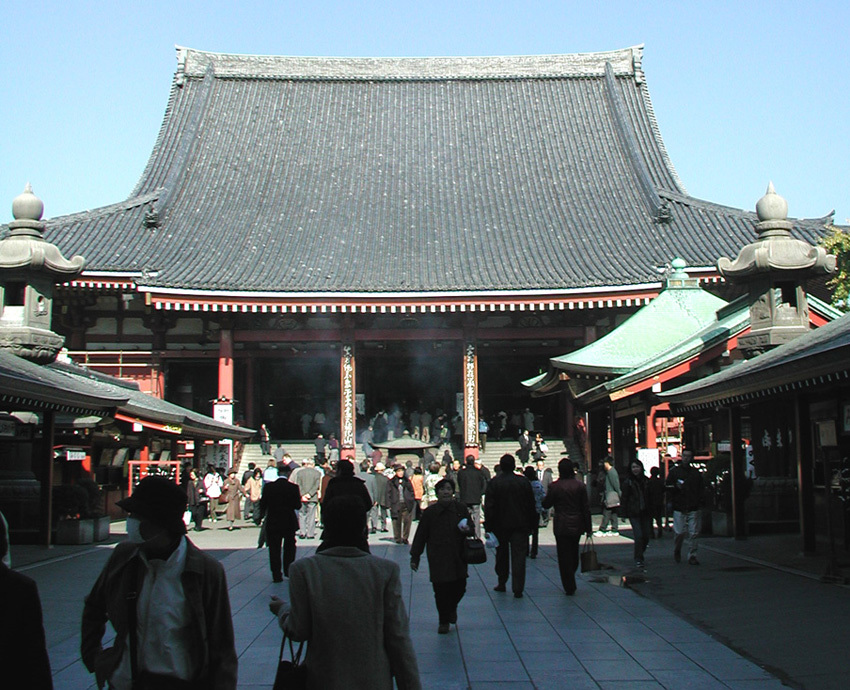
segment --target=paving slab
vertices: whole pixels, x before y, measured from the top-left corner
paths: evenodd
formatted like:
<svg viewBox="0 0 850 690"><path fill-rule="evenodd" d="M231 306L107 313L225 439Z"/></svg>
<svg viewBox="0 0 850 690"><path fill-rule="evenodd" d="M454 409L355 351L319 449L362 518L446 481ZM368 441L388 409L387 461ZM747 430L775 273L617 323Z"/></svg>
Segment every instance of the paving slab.
<svg viewBox="0 0 850 690"><path fill-rule="evenodd" d="M671 539L649 549L646 583L623 588L621 575L629 573L631 542L624 536L604 540L597 548L611 570L580 578L577 594L567 598L560 589L552 530L541 530L539 558L528 561L527 595L522 599L491 591L495 581L492 552L487 564L471 567L467 593L459 608L459 620L448 635L437 635L437 616L425 563L416 574L409 570L409 549L374 534L369 545L375 555L398 561L424 688L449 689L630 688L734 688L758 690L792 685L819 688L842 687L827 667L818 675L804 660L787 660L787 672L780 663L765 664L759 655L763 646L742 647L735 635L751 634L743 624L732 630L737 593L769 595L772 584L778 586L779 596L804 601L794 609L802 616L819 602L832 602L840 611L848 591L758 564L755 571L733 570L743 562L724 544L724 553L712 552L708 544L700 551L704 566L677 568L664 547L672 548ZM288 597L288 583L271 583L267 550L256 548L257 528L247 527L230 532L219 525L189 537L224 565L227 573L240 667L239 688L271 690L281 632L266 608L270 594ZM123 531L123 523L114 523L111 543L84 547L13 547L13 565L37 581L44 606L45 625L55 685L59 689L94 688L94 681L79 661L79 627L83 600ZM781 615L763 615L761 631L768 646ZM299 542L298 557L310 556L318 545L317 539ZM793 630L798 637L815 633L817 620ZM709 586L718 602L706 594L690 595ZM776 603L776 598L761 603L763 613ZM774 583L774 574L793 581ZM677 597L688 604L676 606Z"/></svg>

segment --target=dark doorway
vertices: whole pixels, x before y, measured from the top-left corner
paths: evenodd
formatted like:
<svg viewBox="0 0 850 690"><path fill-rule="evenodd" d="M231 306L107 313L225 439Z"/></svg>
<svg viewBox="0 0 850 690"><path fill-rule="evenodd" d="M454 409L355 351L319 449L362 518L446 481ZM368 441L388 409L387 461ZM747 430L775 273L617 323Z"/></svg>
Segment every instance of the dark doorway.
<svg viewBox="0 0 850 690"><path fill-rule="evenodd" d="M316 433L339 433L340 381L340 362L338 352L325 353L306 352L278 358L258 358L254 364L255 424L266 423L273 439L289 439L315 438Z"/></svg>
<svg viewBox="0 0 850 690"><path fill-rule="evenodd" d="M427 410L433 414L438 410L453 416L456 411L457 394L462 392L462 361L459 347L456 343L403 341L405 342L370 343L358 344L357 352L356 391L364 395L366 417L372 417L380 408L390 413L395 407L404 414L413 410Z"/></svg>
<svg viewBox="0 0 850 690"><path fill-rule="evenodd" d="M213 401L218 395L218 360L198 362L184 361L173 361L169 363L166 374L165 395L166 400L208 416L213 414Z"/></svg>
<svg viewBox="0 0 850 690"><path fill-rule="evenodd" d="M536 398L532 398L521 382L539 374L541 355L510 352L490 352L484 348L480 348L478 357L479 403L480 410L493 429L495 415L504 410L508 419L505 437L514 439L519 435L519 427L524 426L524 413L527 408L534 416L534 428L530 431L538 431L548 438L561 438L566 434L563 395L559 394ZM497 437L491 433L491 438Z"/></svg>

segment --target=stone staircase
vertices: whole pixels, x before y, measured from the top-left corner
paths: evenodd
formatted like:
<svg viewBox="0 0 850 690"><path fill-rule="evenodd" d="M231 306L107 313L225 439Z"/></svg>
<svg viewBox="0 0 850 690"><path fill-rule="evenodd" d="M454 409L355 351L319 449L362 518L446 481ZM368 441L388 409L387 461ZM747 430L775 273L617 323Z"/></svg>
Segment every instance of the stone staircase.
<svg viewBox="0 0 850 690"><path fill-rule="evenodd" d="M571 438L565 440L557 439L546 440L550 450L547 456L547 464L557 476L557 463L563 457L565 452L575 461L581 462L582 457L579 448ZM516 440L488 440L485 452L480 454L483 463L492 473L494 465L498 465L501 456L507 453L515 455L519 445ZM248 462L254 462L256 467L265 468L271 455L262 455L260 444L245 444L237 476L241 477L243 472L248 469ZM315 450L312 440L296 440L294 441L281 441L283 448L298 462L314 454ZM273 442L271 446L273 452L278 442ZM358 444L358 460L361 452Z"/></svg>
<svg viewBox="0 0 850 690"><path fill-rule="evenodd" d="M250 462L255 463L255 466L264 469L267 465L268 461L272 456L262 454L259 442L253 444L246 444L243 449L242 457L239 466L237 476L241 478L243 472L247 470ZM310 457L315 454L315 447L312 441L302 441L281 441L282 446L295 460L299 462L305 458ZM277 446L277 442L271 443L271 451L273 452Z"/></svg>
<svg viewBox="0 0 850 690"><path fill-rule="evenodd" d="M560 459L567 453L572 460L581 462L582 456L577 444L570 438L564 440L558 439L546 439L549 450L547 454L546 463L557 476L557 465ZM492 472L494 466L498 464L502 455L509 453L515 456L519 446L517 440L510 440L492 441L488 440L485 452L480 454L483 464Z"/></svg>

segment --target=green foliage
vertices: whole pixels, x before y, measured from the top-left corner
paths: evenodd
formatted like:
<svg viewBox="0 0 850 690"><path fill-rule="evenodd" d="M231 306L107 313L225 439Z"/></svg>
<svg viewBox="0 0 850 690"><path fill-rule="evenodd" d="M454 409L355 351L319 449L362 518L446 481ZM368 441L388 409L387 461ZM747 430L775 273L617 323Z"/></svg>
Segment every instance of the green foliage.
<svg viewBox="0 0 850 690"><path fill-rule="evenodd" d="M837 260L837 270L834 276L827 282L827 286L833 291L833 305L843 311L848 311L848 298L850 298L850 232L844 229L832 226L828 234L821 239L820 244L827 252L836 256Z"/></svg>
<svg viewBox="0 0 850 690"><path fill-rule="evenodd" d="M87 509L89 496L85 488L78 485L59 485L53 487L52 494L53 518L54 522L59 520L74 519L79 519L84 516Z"/></svg>

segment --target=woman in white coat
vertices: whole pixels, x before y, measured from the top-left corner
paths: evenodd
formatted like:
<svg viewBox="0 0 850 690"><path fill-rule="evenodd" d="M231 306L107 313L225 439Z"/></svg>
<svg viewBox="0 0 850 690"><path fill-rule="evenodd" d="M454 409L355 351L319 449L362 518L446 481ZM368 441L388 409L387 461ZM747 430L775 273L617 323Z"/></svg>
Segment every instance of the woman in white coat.
<svg viewBox="0 0 850 690"><path fill-rule="evenodd" d="M289 568L290 603L273 596L269 608L278 617L280 625L294 641L307 640L306 664L308 675L307 688L351 690L355 689L392 690L394 677L399 690L421 690L417 661L409 632L409 623L402 596L399 565L395 562L374 556L358 548L366 529L366 515L358 498L351 496L340 496L323 504L323 541L313 556L296 560Z"/></svg>

